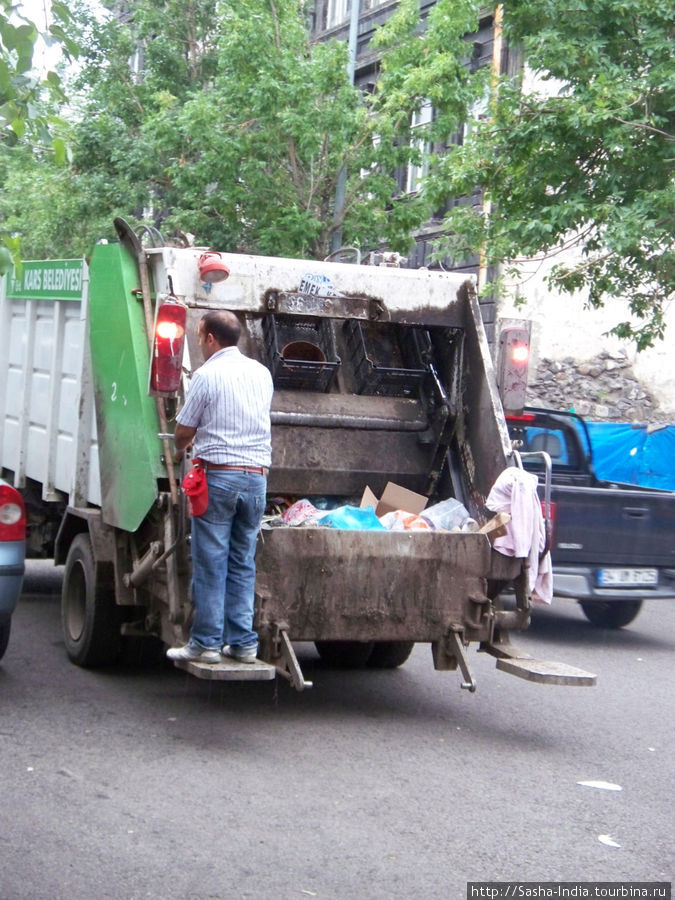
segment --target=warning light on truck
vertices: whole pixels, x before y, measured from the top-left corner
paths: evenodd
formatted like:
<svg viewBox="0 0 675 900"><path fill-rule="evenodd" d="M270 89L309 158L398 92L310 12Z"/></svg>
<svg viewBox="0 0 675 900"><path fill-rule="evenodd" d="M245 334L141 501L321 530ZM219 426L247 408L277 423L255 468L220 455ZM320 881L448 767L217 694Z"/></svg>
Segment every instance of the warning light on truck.
<svg viewBox="0 0 675 900"><path fill-rule="evenodd" d="M220 253L216 251L206 251L200 256L198 264L199 268L199 275L201 283L207 283L211 284L226 280L229 276L229 269L222 260Z"/></svg>
<svg viewBox="0 0 675 900"><path fill-rule="evenodd" d="M502 330L500 337L498 363L498 381L499 391L505 414L517 415L522 413L525 404L530 350L529 341L529 331L527 327L519 326L507 326Z"/></svg>
<svg viewBox="0 0 675 900"><path fill-rule="evenodd" d="M171 397L176 394L180 386L184 349L187 308L181 304L174 301L168 301L158 305L156 314L149 391L151 396Z"/></svg>

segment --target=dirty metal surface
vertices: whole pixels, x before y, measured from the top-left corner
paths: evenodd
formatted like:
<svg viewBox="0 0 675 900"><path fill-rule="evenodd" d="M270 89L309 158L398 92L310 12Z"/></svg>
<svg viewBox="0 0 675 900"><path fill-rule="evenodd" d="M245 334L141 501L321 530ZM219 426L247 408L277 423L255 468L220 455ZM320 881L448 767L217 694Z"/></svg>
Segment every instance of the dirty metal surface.
<svg viewBox="0 0 675 900"><path fill-rule="evenodd" d="M382 304L371 298L360 296L354 297L311 295L305 293L269 291L267 295L267 308L271 311L282 314L312 315L339 318L355 318L370 319L377 318L382 312Z"/></svg>
<svg viewBox="0 0 675 900"><path fill-rule="evenodd" d="M388 481L393 480L402 486L420 493L426 493L433 456L433 446L421 443L417 432L401 432L397 434L383 430L341 429L313 427L301 428L291 425L277 425L273 427L272 446L272 465L268 481L268 492L299 497L328 494L360 497L366 484L376 493L381 493Z"/></svg>
<svg viewBox="0 0 675 900"><path fill-rule="evenodd" d="M498 659L496 663L496 668L529 681L540 683L573 686L594 686L598 680L596 675L563 663L533 659L525 654L521 657Z"/></svg>
<svg viewBox="0 0 675 900"><path fill-rule="evenodd" d="M401 533L310 528L264 529L257 557L257 626L263 628L275 622L286 622L291 640L407 640L426 641L439 639L450 624L462 626L469 602L467 598L484 596L491 558L491 547L483 534Z"/></svg>
<svg viewBox="0 0 675 900"><path fill-rule="evenodd" d="M213 664L187 660L177 660L173 662L175 666L184 670L196 677L207 680L232 681L250 681L273 680L276 676L276 670L274 666L259 660L254 663L242 663L227 658L220 663Z"/></svg>

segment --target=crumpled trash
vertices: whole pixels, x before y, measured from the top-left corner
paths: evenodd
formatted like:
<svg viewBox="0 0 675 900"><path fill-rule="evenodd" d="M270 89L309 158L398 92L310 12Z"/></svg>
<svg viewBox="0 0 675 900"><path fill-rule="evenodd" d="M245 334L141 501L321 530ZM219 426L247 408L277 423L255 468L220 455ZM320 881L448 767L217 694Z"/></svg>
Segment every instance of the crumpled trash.
<svg viewBox="0 0 675 900"><path fill-rule="evenodd" d="M430 531L434 528L421 516L398 509L385 514L378 519L387 530L395 532L410 531Z"/></svg>
<svg viewBox="0 0 675 900"><path fill-rule="evenodd" d="M281 514L281 519L284 524L294 526L305 524L326 514L319 510L307 499L301 499L293 504Z"/></svg>
<svg viewBox="0 0 675 900"><path fill-rule="evenodd" d="M577 782L578 785L583 786L591 787L604 790L613 791L622 791L622 787L618 784L599 780L590 780L586 781L581 781Z"/></svg>
<svg viewBox="0 0 675 900"><path fill-rule="evenodd" d="M605 845L614 848L621 848L621 845L617 842L609 835L605 834L598 835L598 840Z"/></svg>
<svg viewBox="0 0 675 900"><path fill-rule="evenodd" d="M347 505L333 510L325 514L321 514L321 518L318 524L338 529L359 530L385 530L383 526L377 517L372 507L363 508Z"/></svg>

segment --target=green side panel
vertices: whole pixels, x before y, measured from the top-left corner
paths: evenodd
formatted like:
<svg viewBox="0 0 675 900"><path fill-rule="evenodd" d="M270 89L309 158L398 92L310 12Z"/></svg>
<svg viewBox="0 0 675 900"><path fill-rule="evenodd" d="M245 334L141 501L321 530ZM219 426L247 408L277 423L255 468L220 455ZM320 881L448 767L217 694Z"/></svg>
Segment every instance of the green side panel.
<svg viewBox="0 0 675 900"><path fill-rule="evenodd" d="M162 445L157 436L159 425L156 401L147 394L150 356L141 296L132 292L139 290L140 282L136 260L120 243L95 246L90 266L90 338L101 473L102 515L105 523L131 532L138 528L155 501L158 493L157 479L167 476L161 459Z"/></svg>

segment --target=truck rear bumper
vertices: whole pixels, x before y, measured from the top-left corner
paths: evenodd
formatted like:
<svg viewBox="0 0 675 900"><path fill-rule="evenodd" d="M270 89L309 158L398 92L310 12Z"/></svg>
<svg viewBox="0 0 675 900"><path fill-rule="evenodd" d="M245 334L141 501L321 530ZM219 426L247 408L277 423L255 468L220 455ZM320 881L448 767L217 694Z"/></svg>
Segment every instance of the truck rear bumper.
<svg viewBox="0 0 675 900"><path fill-rule="evenodd" d="M558 567L554 565L553 569L554 583L554 596L576 599L580 601L599 601L608 602L653 599L675 599L675 570L659 570L659 584L655 586L602 588L595 585L597 567Z"/></svg>

